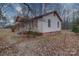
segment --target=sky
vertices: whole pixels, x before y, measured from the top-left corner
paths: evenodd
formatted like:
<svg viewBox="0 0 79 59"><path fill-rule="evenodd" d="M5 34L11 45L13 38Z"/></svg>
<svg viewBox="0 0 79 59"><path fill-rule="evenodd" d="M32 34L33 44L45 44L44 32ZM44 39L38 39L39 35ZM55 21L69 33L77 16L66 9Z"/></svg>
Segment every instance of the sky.
<svg viewBox="0 0 79 59"><path fill-rule="evenodd" d="M48 3L50 4L45 4L46 6L46 10L50 10L59 9L57 10L61 9L59 10L70 9L79 9L79 4L75 4L71 3L72 4L67 4L61 3L63 4L56 4L58 3L54 4L56 3L52 4ZM17 14L17 12L21 13L21 8L19 4L10 4L14 7L8 7L4 10L6 10L6 15L11 16L13 16ZM37 14L40 14L42 11L42 4L41 3L37 3L33 4L34 3L29 3L30 6L34 13L35 12L37 12ZM37 11L35 11L35 10L36 10Z"/></svg>
<svg viewBox="0 0 79 59"><path fill-rule="evenodd" d="M41 3L28 3L28 5L30 6L31 9L32 9L32 13L31 12L29 13L30 16L34 16L34 15L41 15L43 10L42 9L43 9L43 5L45 7L45 11L47 12L47 11L53 11L53 10L57 10L60 15L62 16L62 15L68 15L63 11L68 10L70 14L71 10L76 9L76 10L79 10L79 4L75 4L75 3L47 3L47 4L41 4ZM12 3L12 4L10 4L9 6L7 6L7 8L4 8L6 10L6 13L5 14L11 22L13 21L13 18L11 18L18 15L22 15L22 6L24 4ZM32 14L32 13L34 13ZM26 8L27 9L27 8ZM69 10L70 10L70 11ZM12 21L11 21L12 20Z"/></svg>
<svg viewBox="0 0 79 59"><path fill-rule="evenodd" d="M59 10L60 8L61 11L65 9L79 9L79 4L69 3L71 4L66 3L68 4L61 3L63 4L56 4L58 3L54 4L56 3L52 4L48 3L50 4L45 4L46 6L46 10L52 10L56 9ZM21 6L20 8L19 4L11 4L13 5L13 9L12 7L7 7L6 10L7 10L6 15L11 16L17 15L16 14L17 11L21 13ZM35 12L37 12L37 14L40 14L42 11L42 4L41 3L37 4L39 3L32 4L34 3L29 3L30 6L34 13ZM35 10L36 10L37 11L35 11Z"/></svg>

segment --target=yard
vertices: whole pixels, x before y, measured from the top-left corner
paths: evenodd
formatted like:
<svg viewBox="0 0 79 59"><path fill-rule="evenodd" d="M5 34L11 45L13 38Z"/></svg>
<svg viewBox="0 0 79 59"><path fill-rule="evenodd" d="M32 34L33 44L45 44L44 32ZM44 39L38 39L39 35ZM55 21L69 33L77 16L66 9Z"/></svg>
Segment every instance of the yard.
<svg viewBox="0 0 79 59"><path fill-rule="evenodd" d="M22 55L25 56L35 56L33 55L38 56L59 56L57 55L61 56L66 55L64 56L75 55L79 55L79 35L69 31L65 30L63 30L59 33L55 35L44 36L40 36L35 38L28 38L25 36L21 36L15 35L17 34L12 32L8 29L0 29L0 55L4 56L2 55L8 55L8 56L12 55L17 56L21 55L22 57Z"/></svg>

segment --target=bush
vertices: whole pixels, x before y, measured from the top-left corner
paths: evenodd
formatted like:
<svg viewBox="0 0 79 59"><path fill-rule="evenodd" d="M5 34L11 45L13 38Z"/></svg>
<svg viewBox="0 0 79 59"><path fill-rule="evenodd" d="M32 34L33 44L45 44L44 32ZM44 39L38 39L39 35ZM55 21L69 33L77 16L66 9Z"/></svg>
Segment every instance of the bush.
<svg viewBox="0 0 79 59"><path fill-rule="evenodd" d="M73 20L73 24L72 31L76 33L79 33L79 18L77 18L77 20L76 18L74 22Z"/></svg>
<svg viewBox="0 0 79 59"><path fill-rule="evenodd" d="M37 36L41 36L42 34L37 32L29 31L27 32L28 36L28 37L32 37L35 38Z"/></svg>
<svg viewBox="0 0 79 59"><path fill-rule="evenodd" d="M73 32L78 33L79 33L79 25L74 25L72 29Z"/></svg>

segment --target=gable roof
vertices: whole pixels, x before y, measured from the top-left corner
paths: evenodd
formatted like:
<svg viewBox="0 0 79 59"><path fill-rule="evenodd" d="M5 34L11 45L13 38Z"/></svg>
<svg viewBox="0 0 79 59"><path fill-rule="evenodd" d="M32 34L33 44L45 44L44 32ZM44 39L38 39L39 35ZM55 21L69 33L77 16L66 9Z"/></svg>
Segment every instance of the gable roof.
<svg viewBox="0 0 79 59"><path fill-rule="evenodd" d="M58 13L56 12L58 11L53 11L51 12L47 13L43 15L37 16L33 18L32 19L32 20L41 18L45 16L49 15L53 13L55 17L55 14L59 19L61 22L62 20Z"/></svg>
<svg viewBox="0 0 79 59"><path fill-rule="evenodd" d="M59 19L61 22L62 20L58 13L56 12L58 11L53 11L39 16L33 17L35 18L28 19L28 17L21 16L17 16L16 18L16 22L26 22L36 20L45 16L52 14L55 16L56 15ZM27 19L27 20L26 21L26 19Z"/></svg>

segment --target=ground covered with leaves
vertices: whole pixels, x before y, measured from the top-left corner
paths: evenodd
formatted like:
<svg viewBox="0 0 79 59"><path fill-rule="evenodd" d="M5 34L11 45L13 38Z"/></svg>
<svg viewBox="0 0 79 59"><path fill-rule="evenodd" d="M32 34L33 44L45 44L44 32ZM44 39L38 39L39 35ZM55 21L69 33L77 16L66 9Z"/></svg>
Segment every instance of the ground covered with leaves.
<svg viewBox="0 0 79 59"><path fill-rule="evenodd" d="M26 35L22 36L20 36L15 33L14 33L7 29L0 29L0 55L4 56L8 55L9 56L66 56L73 55L71 56L78 55L79 55L79 34L76 34L72 32L65 30L60 32L60 33L53 35L44 36L40 36L35 38L27 38Z"/></svg>

